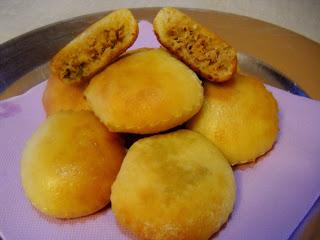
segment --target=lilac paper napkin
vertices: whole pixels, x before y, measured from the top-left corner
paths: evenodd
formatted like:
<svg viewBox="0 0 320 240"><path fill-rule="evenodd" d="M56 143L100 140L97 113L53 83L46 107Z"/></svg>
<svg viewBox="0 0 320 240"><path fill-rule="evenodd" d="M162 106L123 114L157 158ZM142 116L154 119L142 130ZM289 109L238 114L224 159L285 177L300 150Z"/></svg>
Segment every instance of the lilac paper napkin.
<svg viewBox="0 0 320 240"><path fill-rule="evenodd" d="M227 224L214 238L219 239L287 239L291 234L309 210L320 194L320 180L319 176L320 162L320 102L297 96L272 87L267 87L278 101L280 109L280 131L278 142L270 152L261 158L254 164L244 167L234 169L237 182L237 198L234 210ZM47 217L35 210L24 195L20 182L19 166L20 156L25 143L45 117L41 101L45 83L42 83L20 96L0 102L0 235L6 240L25 239L84 239L88 240L109 239L130 239L130 235L124 230L119 228L109 206L98 213L90 216L72 220L60 220ZM145 47L158 47L159 44L153 34L152 27L148 22L143 21L139 23L140 31L139 37L132 48Z"/></svg>

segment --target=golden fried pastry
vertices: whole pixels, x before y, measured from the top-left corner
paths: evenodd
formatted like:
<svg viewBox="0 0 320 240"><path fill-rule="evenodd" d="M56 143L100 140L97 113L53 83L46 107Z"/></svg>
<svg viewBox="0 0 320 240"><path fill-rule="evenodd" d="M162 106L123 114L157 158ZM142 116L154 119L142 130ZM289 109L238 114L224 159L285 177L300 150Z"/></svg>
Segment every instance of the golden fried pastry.
<svg viewBox="0 0 320 240"><path fill-rule="evenodd" d="M187 130L179 130L175 132L150 137L139 140L131 146L124 160L119 173L112 187L111 200L113 213L119 223L141 239L207 239L225 223L233 208L236 187L232 170L228 162L216 147L208 140L200 134Z"/></svg>
<svg viewBox="0 0 320 240"><path fill-rule="evenodd" d="M44 108L46 112L47 116L62 111L71 110L75 111L86 110L90 109L88 104L84 96L83 92L87 85L86 81L85 83L70 85L72 84L66 84L57 77L52 75L48 80L47 83L42 100Z"/></svg>
<svg viewBox="0 0 320 240"><path fill-rule="evenodd" d="M99 210L109 203L110 199L111 186L119 170L125 154L125 150L120 139L117 134L110 133L104 125L89 111L73 112L62 112L49 116L33 135L26 145L22 155L21 168L22 185L27 196L35 207L42 212L48 215L59 218L74 218L90 214Z"/></svg>
<svg viewBox="0 0 320 240"><path fill-rule="evenodd" d="M123 57L119 60L111 65L102 72L93 78L85 91L85 95L91 108L94 112L111 131L143 134L160 132L174 127L181 124L192 117L201 108L203 97L203 91L200 80L194 72L181 62L173 57L163 49L143 49Z"/></svg>
<svg viewBox="0 0 320 240"><path fill-rule="evenodd" d="M205 98L203 106L199 113L187 124L187 127L202 134L212 141L223 153L229 161L231 165L246 163L254 160L268 151L276 140L278 132L278 110L277 103L272 95L258 79L244 75L238 74L231 80L222 84L215 84L208 82L204 82Z"/></svg>
<svg viewBox="0 0 320 240"><path fill-rule="evenodd" d="M138 34L138 24L131 12L127 9L121 9L111 13L92 25L68 44L54 56L50 66L51 72L59 77L63 81L67 83L82 82L90 78L113 61L132 45L136 39Z"/></svg>
<svg viewBox="0 0 320 240"><path fill-rule="evenodd" d="M208 80L213 81L220 82L229 80L236 73L237 67L237 58L235 49L228 44L214 33L210 31L177 9L167 7L162 9L161 9L155 18L153 24L155 33L160 43L200 75Z"/></svg>
<svg viewBox="0 0 320 240"><path fill-rule="evenodd" d="M42 98L43 105L47 115L48 116L57 112L70 110L74 111L87 110L91 110L87 102L83 93L89 82L85 82L76 84L67 84L60 80L57 76L51 75L48 80L44 94ZM121 57L126 56L142 51L146 50L148 48L142 48L140 49L128 51L120 56Z"/></svg>

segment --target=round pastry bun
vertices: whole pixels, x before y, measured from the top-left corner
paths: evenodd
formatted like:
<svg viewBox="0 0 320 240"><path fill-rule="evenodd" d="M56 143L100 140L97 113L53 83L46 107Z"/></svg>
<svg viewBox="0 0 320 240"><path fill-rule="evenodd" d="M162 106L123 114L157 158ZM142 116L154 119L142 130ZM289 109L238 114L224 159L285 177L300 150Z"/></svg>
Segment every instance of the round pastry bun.
<svg viewBox="0 0 320 240"><path fill-rule="evenodd" d="M273 96L264 86L262 82L252 77L238 74L231 80L222 84L214 84L207 81L204 84L205 98L203 106L197 115L193 117L187 125L190 129L200 133L212 141L223 153L229 161L231 165L241 164L253 161L258 157L270 150L277 138L278 130L278 108L277 103Z"/></svg>
<svg viewBox="0 0 320 240"><path fill-rule="evenodd" d="M118 222L124 227L128 229L140 239L207 239L223 225L232 211L235 199L236 186L232 170L228 162L216 147L208 140L198 133L188 130L179 130L171 133L157 135L139 140L132 145L125 158L119 173L112 187L111 201L112 205L112 210Z"/></svg>
<svg viewBox="0 0 320 240"><path fill-rule="evenodd" d="M90 110L89 106L84 96L83 91L87 87L88 83L87 82L79 84L75 84L71 85L63 82L55 75L51 75L47 82L46 88L44 92L42 100L45 111L48 116L57 112L70 110L75 111L86 110Z"/></svg>
<svg viewBox="0 0 320 240"><path fill-rule="evenodd" d="M142 134L149 134L167 130L183 123L189 119L198 112L201 107L203 99L203 90L200 81L195 73L184 64L170 55L169 53L162 49L142 49L123 57L108 67L102 72L93 78L85 91L85 95L93 111L110 130L116 132L122 132Z"/></svg>
<svg viewBox="0 0 320 240"><path fill-rule="evenodd" d="M125 154L125 150L120 139L117 134L108 132L107 128L94 116L92 112L84 111L79 112L62 112L49 116L28 141L23 152L21 162L21 175L23 188L27 196L35 208L48 215L59 218L74 218L87 215L95 212L107 205L110 201L111 186L119 170Z"/></svg>

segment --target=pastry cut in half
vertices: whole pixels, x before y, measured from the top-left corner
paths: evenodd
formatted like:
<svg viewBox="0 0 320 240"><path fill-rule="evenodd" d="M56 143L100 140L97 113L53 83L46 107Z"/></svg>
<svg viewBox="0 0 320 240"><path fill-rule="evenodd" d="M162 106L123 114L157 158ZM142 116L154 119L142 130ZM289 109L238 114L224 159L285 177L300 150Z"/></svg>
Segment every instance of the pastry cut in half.
<svg viewBox="0 0 320 240"><path fill-rule="evenodd" d="M58 52L53 58L50 65L50 71L62 81L66 83L79 83L88 80L108 65L129 48L135 41L138 35L138 23L129 9L119 9L109 14L90 26Z"/></svg>
<svg viewBox="0 0 320 240"><path fill-rule="evenodd" d="M183 63L178 60L162 49L142 49L122 57L93 78L85 91L85 95L92 110L111 131L142 134L148 134L160 132L177 126L185 122L198 112L201 107L203 100L203 89L201 83L196 74Z"/></svg>
<svg viewBox="0 0 320 240"><path fill-rule="evenodd" d="M73 112L59 112L48 117L34 133L27 143L23 152L21 162L21 178L23 188L32 205L43 213L58 218L74 218L84 216L96 212L105 206L110 202L111 186L119 170L125 154L125 149L122 144L122 141L117 134L109 132L105 126L95 117L93 113L88 111Z"/></svg>
<svg viewBox="0 0 320 240"><path fill-rule="evenodd" d="M236 50L216 34L192 19L181 11L171 7L166 7L161 9L153 21L154 31L160 43L178 58L184 62L202 77L208 80L216 82L223 82L231 79L237 70L237 59Z"/></svg>
<svg viewBox="0 0 320 240"><path fill-rule="evenodd" d="M207 239L221 227L227 220L232 211L235 200L236 188L233 172L228 162L219 150L205 137L195 132L188 130L179 130L174 132L152 136L137 141L130 148L124 160L118 175L112 187L111 200L113 213L120 224L140 239Z"/></svg>
<svg viewBox="0 0 320 240"><path fill-rule="evenodd" d="M229 161L231 165L241 164L253 161L258 157L264 154L271 149L277 138L279 129L278 124L278 109L277 102L272 95L259 80L249 76L238 74L231 80L222 84L216 84L206 81L204 84L204 92L205 98L203 106L199 113L190 120L187 125L189 129L200 133L212 141L223 153Z"/></svg>

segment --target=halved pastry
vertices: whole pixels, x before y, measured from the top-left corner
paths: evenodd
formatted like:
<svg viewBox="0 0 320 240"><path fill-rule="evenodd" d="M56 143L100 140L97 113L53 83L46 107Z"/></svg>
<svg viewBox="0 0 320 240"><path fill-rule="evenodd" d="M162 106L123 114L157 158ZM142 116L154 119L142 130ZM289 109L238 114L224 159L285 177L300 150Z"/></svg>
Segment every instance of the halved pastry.
<svg viewBox="0 0 320 240"><path fill-rule="evenodd" d="M221 82L229 80L236 73L237 67L237 58L235 49L214 33L210 31L200 24L195 21L185 14L175 8L165 7L160 10L153 22L154 30L157 37L161 44L200 75L209 81Z"/></svg>
<svg viewBox="0 0 320 240"><path fill-rule="evenodd" d="M68 44L53 57L50 66L51 72L66 83L75 83L82 82L89 79L98 72L113 61L130 47L136 39L138 35L138 25L136 20L132 14L128 9L120 9L111 13L93 24Z"/></svg>

